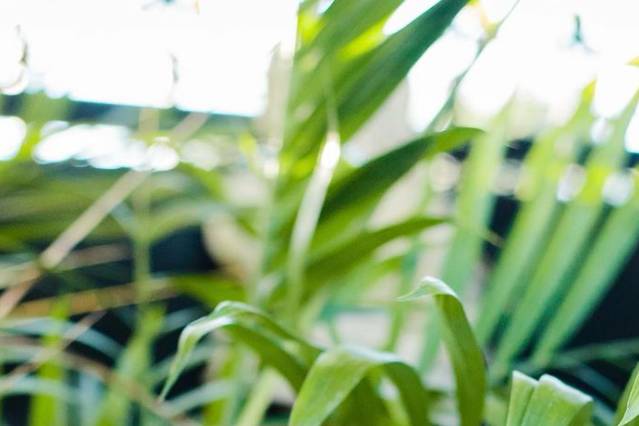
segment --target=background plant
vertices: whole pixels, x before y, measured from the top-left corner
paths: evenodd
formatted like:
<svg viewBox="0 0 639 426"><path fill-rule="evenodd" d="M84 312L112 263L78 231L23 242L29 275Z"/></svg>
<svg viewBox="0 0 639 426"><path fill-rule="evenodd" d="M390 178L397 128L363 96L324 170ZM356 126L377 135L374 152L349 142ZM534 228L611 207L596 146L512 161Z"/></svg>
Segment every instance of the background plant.
<svg viewBox="0 0 639 426"><path fill-rule="evenodd" d="M612 176L635 179L622 142L638 101L635 95L601 142L591 144L593 82L585 88L573 116L563 125L537 136L524 160L516 198L521 202L510 231L498 239L489 228L495 201L494 184L507 151L515 101L507 103L485 131L455 126L453 104L463 73L452 88L450 97L425 133L359 165L346 161L342 148L383 104L418 60L464 7L481 8L458 0L442 0L396 33L384 35L381 27L401 1L336 1L323 11L312 0L300 4L295 54L291 59L282 54L283 81L289 82L285 104L275 106L265 136L241 121L207 120L196 114L178 117L175 111L142 110L134 137L150 146L149 162L127 173L76 171L77 177L29 162L32 151L47 134L46 122L71 114L67 101L31 96L16 108L30 127L16 159L2 164L3 194L2 240L4 255L2 310L7 369L2 392L32 394L28 421L33 424L100 424L155 423L260 424L283 377L297 397L288 420L293 424L410 424L447 423L452 415L462 424L588 424L592 399L546 375L537 382L516 372L507 397L507 379L514 368L536 377L550 368L569 373L591 358L632 361L633 351L613 343L603 351L592 348L563 353L562 347L610 286L637 241L637 193L615 206L605 202ZM258 261L243 260L213 275L152 273L149 252L154 243L177 229L206 220L228 222L258 250ZM381 226L370 224L377 207L401 179L442 152L465 153L452 215L433 214L435 202L427 184L415 190L420 208L397 222ZM334 324L340 315L360 309L387 311L390 325L383 348L360 348L343 341ZM184 162L172 171L154 172L152 150L168 145L177 150L194 137L209 137L224 161L211 171ZM415 286L418 259L429 255L429 228L454 228L440 274L446 284L431 280L403 299L429 295L425 305L395 301ZM104 241L123 237L131 242L133 274L131 285L92 289L82 268L129 257L128 248ZM472 331L459 301L473 285L486 240L500 247L499 259L489 273ZM79 315L125 305L137 307L129 313L134 332L124 348L91 326L100 314ZM630 385L615 417L609 407L616 394L596 403L592 422L608 424L634 421L636 392ZM415 311L426 317L415 367L394 352ZM168 393L179 372L204 361L216 367L209 380L182 393ZM237 203L229 177L239 167L266 195L249 203ZM176 356L156 361L150 344L185 326ZM183 293L216 310L208 317L190 323L200 311L189 308L175 311L166 300ZM449 354L454 379L445 389L431 384L433 374L442 368L437 356L440 339ZM117 359L112 367L65 349L73 341ZM36 301L20 302L31 289L51 278L59 281L56 292ZM562 199L556 198L568 172L580 169L584 181ZM390 276L400 285L381 302L370 295ZM333 343L322 346L307 336L319 326L332 331ZM486 24L477 56L498 32L500 22ZM197 344L208 332L222 328L228 337ZM390 253L382 248L394 240L411 240L408 246ZM608 392L592 372L585 381L601 394ZM164 401L154 398L165 381ZM396 397L387 391L387 380L396 387ZM552 399L558 410L545 410ZM71 397L78 388L83 398Z"/></svg>

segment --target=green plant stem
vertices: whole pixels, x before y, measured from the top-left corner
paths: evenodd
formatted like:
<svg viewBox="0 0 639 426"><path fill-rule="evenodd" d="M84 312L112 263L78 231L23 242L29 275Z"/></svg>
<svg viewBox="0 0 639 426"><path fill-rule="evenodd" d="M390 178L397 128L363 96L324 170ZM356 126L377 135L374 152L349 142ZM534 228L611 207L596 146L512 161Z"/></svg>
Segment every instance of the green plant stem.
<svg viewBox="0 0 639 426"><path fill-rule="evenodd" d="M473 58L466 68L454 81L449 96L427 128L427 131L437 130L440 126L444 125L449 113L453 110L455 98L464 79L474 66L486 48L496 37L502 25L512 14L520 0L515 0L507 12L500 21L495 24L486 34L484 39L479 42L477 49ZM424 342L419 356L418 367L423 374L429 369L435 358L439 344L439 331L437 318L433 321L426 321L423 336L431 336L428 338L424 337ZM462 289L455 289L459 291Z"/></svg>
<svg viewBox="0 0 639 426"><path fill-rule="evenodd" d="M135 216L133 234L133 252L134 284L138 299L143 301L148 299L153 290L152 285L151 262L150 256L151 236L149 225L151 221L151 213L152 191L151 183L147 182L134 193L132 199ZM151 364L152 351L149 347L136 349L140 352L135 356L134 344L140 344L134 339L147 340L147 344L151 344L159 333L160 328L158 324L154 330L149 329L147 336L135 336L125 351L124 358L129 358L129 362L139 365L141 372ZM163 308L152 306L146 302L142 302L138 306L136 331L145 328L140 325L148 321L161 323L164 316ZM149 411L143 409L140 413L140 425L152 425L158 419ZM141 384L145 389L149 388L149 384L141 380Z"/></svg>
<svg viewBox="0 0 639 426"><path fill-rule="evenodd" d="M324 81L326 97L327 131L326 137L319 154L318 159L301 201L294 226L288 251L287 270L287 277L289 281L289 287L287 295L286 317L294 328L304 293L304 275L308 252L310 248L324 203L327 191L340 157L341 145L338 117L333 98L332 84L329 75L325 72Z"/></svg>
<svg viewBox="0 0 639 426"><path fill-rule="evenodd" d="M271 401L273 388L277 382L278 376L274 370L267 368L261 372L256 381L245 405L235 425L238 426L259 426Z"/></svg>
<svg viewBox="0 0 639 426"><path fill-rule="evenodd" d="M265 212L260 229L260 260L255 272L249 281L247 292L247 298L250 304L260 305L260 284L264 280L267 273L272 241L274 237L272 227L276 212L276 201L279 176L277 175L268 180L268 195L265 208ZM270 402L275 372L266 369L259 377L253 392L250 393L238 420L237 425L247 426L254 424L258 426ZM283 145L286 120L286 101L282 101L280 105L276 105L276 111L269 125L269 139L277 142L274 147L279 154ZM293 71L293 58L279 57L285 65L281 69L281 77L286 83L279 99L286 100L290 89ZM232 381L233 389L240 389L242 380L242 367L246 352L242 350L237 361L240 368L236 371ZM238 400L237 392L229 398L220 401L217 405L232 413ZM298 31L296 23L296 28L293 32L294 40L283 40L281 45L296 44ZM266 161L279 161L277 156ZM277 164L277 170L281 173L281 165Z"/></svg>
<svg viewBox="0 0 639 426"><path fill-rule="evenodd" d="M29 420L30 426L51 425L63 425L68 423L66 405L60 400L54 397L40 395L36 395L31 401ZM43 346L57 352L61 352L63 343L62 339L63 331L60 326L64 320L68 319L69 313L69 298L62 295L57 298L56 302L52 307L51 316L61 322L47 335L43 336ZM36 374L44 379L60 381L65 380L66 371L59 363L56 356L52 356L51 359L41 365L38 372Z"/></svg>
<svg viewBox="0 0 639 426"><path fill-rule="evenodd" d="M143 300L148 294L150 290L149 285L151 279L150 262L150 245L148 229L148 224L150 221L150 214L151 192L150 188L142 188L134 194L133 199L135 214L135 228L133 231L133 242L134 250L133 254L134 266L134 281L136 288L137 296Z"/></svg>
<svg viewBox="0 0 639 426"><path fill-rule="evenodd" d="M233 424L234 417L241 402L243 386L241 378L246 371L247 350L237 344L231 344L228 348L218 372L216 375L216 379L231 382L231 387L228 397L222 398L209 403L204 409L203 419L202 424L206 426L229 426Z"/></svg>
<svg viewBox="0 0 639 426"><path fill-rule="evenodd" d="M404 256L402 263L401 273L399 285L396 293L398 297L409 292L415 279L417 268L417 261L420 251L416 238L409 253ZM391 306L391 321L389 333L387 340L384 346L385 351L393 352L396 348L402 330L405 323L408 305L396 303Z"/></svg>

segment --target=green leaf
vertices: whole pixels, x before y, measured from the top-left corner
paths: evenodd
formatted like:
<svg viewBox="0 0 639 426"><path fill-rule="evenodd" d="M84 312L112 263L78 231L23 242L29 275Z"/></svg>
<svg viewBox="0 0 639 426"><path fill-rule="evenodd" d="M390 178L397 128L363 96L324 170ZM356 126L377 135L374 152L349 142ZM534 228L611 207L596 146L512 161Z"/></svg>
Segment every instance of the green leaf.
<svg viewBox="0 0 639 426"><path fill-rule="evenodd" d="M639 425L639 368L636 367L629 381L623 397L621 400L617 413L624 413L618 424L619 426L630 425L634 426Z"/></svg>
<svg viewBox="0 0 639 426"><path fill-rule="evenodd" d="M369 374L375 369L381 369L395 385L398 390L411 425L428 425L427 394L417 373L409 366L395 356L391 354L350 347L339 347L325 352L319 356L310 370L292 410L290 421L290 426L320 426L347 398L362 381Z"/></svg>
<svg viewBox="0 0 639 426"><path fill-rule="evenodd" d="M238 301L242 301L246 299L245 289L240 282L226 276L214 274L188 274L186 275L178 275L170 277L169 286L183 294L194 298L208 307L213 308L221 302L231 300Z"/></svg>
<svg viewBox="0 0 639 426"><path fill-rule="evenodd" d="M311 252L326 250L342 243L362 231L378 203L391 187L420 161L431 157L438 153L456 149L482 132L472 128L453 128L446 131L423 136L400 146L372 159L337 179L332 183L327 192L311 247ZM280 241L287 241L293 229L295 201L289 192L289 197L281 198L279 204L280 210L271 223L273 233L279 233L279 239L273 238L268 249L270 270L275 270L284 263L286 251Z"/></svg>
<svg viewBox="0 0 639 426"><path fill-rule="evenodd" d="M506 426L517 426L521 424L525 415L532 395L538 383L533 379L521 373L514 371L512 377L509 403L506 422Z"/></svg>
<svg viewBox="0 0 639 426"><path fill-rule="evenodd" d="M44 394L35 394L32 399L29 411L29 426L39 426L62 425L67 424L65 405L57 397ZM48 334L43 337L43 347L53 351L59 351L63 342L60 328L62 328L64 321L68 316L68 312L69 308L68 299L61 297L54 305L50 316L57 321L57 329L52 327ZM61 383L65 383L65 369L54 358L47 361L37 370L37 377L44 380Z"/></svg>
<svg viewBox="0 0 639 426"><path fill-rule="evenodd" d="M526 426L553 425L558 426L587 425L590 419L592 410L592 399L588 396L577 390L566 385L557 379L548 375L543 375L539 381L529 400L523 420L517 425Z"/></svg>
<svg viewBox="0 0 639 426"><path fill-rule="evenodd" d="M163 309L152 307L141 311L137 320L134 334L118 361L116 367L117 374L128 379L144 383L145 375L152 363L152 344L162 327L163 315ZM115 382L108 390L101 406L97 408L99 412L97 426L115 426L125 424L128 418L131 401L121 390Z"/></svg>
<svg viewBox="0 0 639 426"><path fill-rule="evenodd" d="M250 346L262 359L266 363L278 370L296 390L300 388L306 374L307 369L319 353L319 349L309 344L290 333L273 321L269 316L250 306L239 302L227 302L220 303L216 309L208 316L195 321L186 327L181 334L179 342L177 354L162 392L162 398L164 398L186 365L190 354L199 340L207 334L218 329L224 329L235 339Z"/></svg>
<svg viewBox="0 0 639 426"><path fill-rule="evenodd" d="M294 321L295 316L304 295L305 269L306 259L313 239L329 185L331 181L340 156L340 143L337 130L331 127L322 148L321 154L306 188L297 212L291 235L286 266L286 273L288 286L286 307L288 319Z"/></svg>
<svg viewBox="0 0 639 426"><path fill-rule="evenodd" d="M506 426L537 426L542 425L565 426L582 426L590 423L592 408L592 398L573 388L566 385L554 377L547 375L542 376L538 382L518 372L513 372Z"/></svg>
<svg viewBox="0 0 639 426"><path fill-rule="evenodd" d="M375 44L369 48L375 47L383 39L382 24L391 13L401 4L403 0L362 0L354 2L349 0L337 0L332 2L330 6L314 24L318 29L310 40L306 41L296 53L294 72L289 107L293 113L296 108L307 102L311 102L324 95L321 85L313 84L314 79L326 72L340 73L334 67L348 66L349 58L342 53L360 40ZM305 19L310 14L300 11L300 19Z"/></svg>
<svg viewBox="0 0 639 426"><path fill-rule="evenodd" d="M314 245L316 249L336 241L336 236L344 237L352 235L353 225L361 227L365 223L364 218L371 214L375 206L392 185L394 184L417 164L420 160L431 157L440 152L449 151L460 146L480 134L480 130L469 128L454 128L443 132L421 137L398 147L369 161L332 185L328 193L321 214Z"/></svg>
<svg viewBox="0 0 639 426"><path fill-rule="evenodd" d="M334 84L335 102L338 113L342 140L346 141L361 127L388 97L422 55L441 35L456 15L466 5L466 0L441 0L401 30L390 36L376 48L352 61L348 67L340 67L340 75L333 75L331 80ZM319 144L327 130L326 121L326 102L323 98L307 119L290 131L285 143L284 170L299 164L298 160L316 152Z"/></svg>
<svg viewBox="0 0 639 426"><path fill-rule="evenodd" d="M479 261L486 228L493 209L494 197L492 190L506 145L507 131L509 121L510 101L493 120L490 131L479 136L470 147L470 153L464 163L455 208L455 216L456 228L442 267L441 276L454 290L462 293ZM429 329L423 332L424 341L420 355L419 364L420 371L426 371L434 360L439 342L438 330L435 323L426 322L425 327Z"/></svg>
<svg viewBox="0 0 639 426"><path fill-rule="evenodd" d="M533 355L533 364L544 365L552 358L553 354L576 330L582 322L592 311L613 283L615 278L636 246L639 235L639 193L635 192L632 199L624 205L614 209L606 219L601 229L593 243L572 285L549 324L545 329Z"/></svg>
<svg viewBox="0 0 639 426"><path fill-rule="evenodd" d="M223 398L227 397L232 389L230 384L225 382L215 382L199 386L182 394L178 397L172 400L169 405L171 413L174 415L185 413L193 409Z"/></svg>
<svg viewBox="0 0 639 426"><path fill-rule="evenodd" d="M442 281L432 278L425 278L415 290L399 299L401 301L412 301L426 297L434 297L442 328L442 336L454 370L456 388L457 404L462 426L475 426L481 424L486 388L486 372L482 353L467 319L462 305L456 294Z"/></svg>
<svg viewBox="0 0 639 426"><path fill-rule="evenodd" d="M595 147L587 161L585 182L579 194L566 207L553 233L522 297L516 308L499 344L492 373L497 378L502 377L507 371L512 360L524 347L545 315L559 299L558 295L566 291L570 270L575 267L581 255L589 246L588 241L596 230L596 226L604 207L603 188L607 178L620 166L625 154L625 134L635 109L638 93L615 121L609 141Z"/></svg>
<svg viewBox="0 0 639 426"><path fill-rule="evenodd" d="M471 146L469 154L463 165L462 177L459 185L455 211L457 228L442 270L442 279L457 291L462 291L470 276L480 256L482 240L482 232L486 227L491 214L494 201L492 190L506 144L510 110L509 103L493 121L490 127L490 131L478 137Z"/></svg>
<svg viewBox="0 0 639 426"><path fill-rule="evenodd" d="M446 223L445 219L436 217L416 217L378 229L364 232L323 253L317 253L310 261L308 268L308 277L319 284L324 283L331 278L344 274L381 246L395 239L412 235L431 227Z"/></svg>
<svg viewBox="0 0 639 426"><path fill-rule="evenodd" d="M496 265L490 275L486 291L482 298L480 313L476 328L476 333L480 343L485 344L492 335L507 306L515 295L520 292L532 270L551 232L553 222L560 207L556 197L557 186L568 165L575 160L580 144L589 130L594 118L590 110L594 93L595 86L592 82L583 90L580 103L573 116L563 127L549 131L536 139L522 166L522 180L517 194L521 199L521 204L510 231L505 240Z"/></svg>

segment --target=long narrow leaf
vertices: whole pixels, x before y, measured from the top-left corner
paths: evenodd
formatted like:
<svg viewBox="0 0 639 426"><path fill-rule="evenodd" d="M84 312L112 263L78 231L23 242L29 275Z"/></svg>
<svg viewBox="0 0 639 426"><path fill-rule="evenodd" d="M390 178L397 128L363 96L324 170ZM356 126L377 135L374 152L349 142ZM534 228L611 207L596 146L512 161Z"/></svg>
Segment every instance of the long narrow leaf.
<svg viewBox="0 0 639 426"><path fill-rule="evenodd" d="M186 364L189 356L200 339L209 333L217 329L225 329L236 339L250 346L262 358L264 362L271 365L285 377L294 389L300 389L308 368L320 350L296 337L277 324L262 312L248 305L237 302L223 302L208 316L195 321L185 328L180 337L177 354L162 392L162 397L165 397Z"/></svg>
<svg viewBox="0 0 639 426"><path fill-rule="evenodd" d="M36 394L31 401L29 413L29 426L36 426L63 425L69 421L66 418L65 405L61 403L58 398L43 394ZM52 327L48 334L43 337L43 347L56 351L62 343L62 336L60 330L64 320L68 315L68 298L61 298L54 304L51 316L56 320L58 329ZM54 359L43 364L37 373L37 377L44 380L63 383L65 380L65 369Z"/></svg>
<svg viewBox="0 0 639 426"><path fill-rule="evenodd" d="M408 72L421 56L439 37L457 14L466 4L467 0L441 0L400 31L387 38L381 45L357 60L353 61L352 66L344 68L341 74L332 78L335 83L335 98L340 124L340 130L343 141L349 139L378 108L404 78ZM284 166L286 170L299 159L317 151L318 145L326 131L326 104L322 101L301 125L289 133L285 145L287 154L284 159Z"/></svg>
<svg viewBox="0 0 639 426"><path fill-rule="evenodd" d="M333 176L334 171L339 159L340 151L340 143L337 129L331 129L323 146L319 161L317 163L300 204L292 231L286 269L288 286L287 299L287 307L290 320L294 318L304 293L305 262L318 222L327 191ZM337 127L337 122L332 125Z"/></svg>
<svg viewBox="0 0 639 426"><path fill-rule="evenodd" d="M592 235L603 208L603 188L607 178L620 166L625 154L625 134L635 109L639 92L616 120L610 139L605 143L596 147L589 157L586 167L586 177L584 185L577 197L569 204L563 214L520 302L517 306L498 348L493 372L496 377L501 377L507 372L509 364L529 340L538 323L552 306L557 302L556 295L565 290L568 271L575 266L580 254L586 247L587 241Z"/></svg>
<svg viewBox="0 0 639 426"><path fill-rule="evenodd" d="M435 299L442 326L442 336L453 366L456 385L457 403L462 426L475 426L481 424L486 388L486 372L482 353L467 319L462 305L456 293L440 280L426 277L415 290L398 300L403 301L411 301L429 296Z"/></svg>
<svg viewBox="0 0 639 426"><path fill-rule="evenodd" d="M414 235L428 228L445 223L445 219L434 217L420 217L410 219L375 230L367 231L361 233L325 253L319 253L316 257L311 259L308 268L308 275L310 282L316 287L325 283L331 279L347 272L363 259L370 255L377 249L387 243L398 238Z"/></svg>
<svg viewBox="0 0 639 426"><path fill-rule="evenodd" d="M639 373L638 375L639 368L636 368L630 379L617 412L624 414L618 424L621 426L628 425L634 426L639 425Z"/></svg>
<svg viewBox="0 0 639 426"><path fill-rule="evenodd" d="M615 209L607 219L592 246L572 286L562 302L558 310L546 328L533 355L533 362L539 365L543 365L549 361L555 351L577 328L586 317L594 308L612 284L615 278L636 245L639 234L639 191L635 191L633 198L625 205Z"/></svg>
<svg viewBox="0 0 639 426"><path fill-rule="evenodd" d="M480 130L469 128L454 128L446 131L418 138L377 157L366 163L336 183L330 188L321 214L316 237L314 243L314 248L320 248L325 245L336 241L336 236L350 236L354 229L359 229L366 221L362 220L371 214L375 206L390 187L394 184L417 164L422 159L431 157L439 152L451 150L462 145L480 134Z"/></svg>
<svg viewBox="0 0 639 426"><path fill-rule="evenodd" d="M309 373L291 413L290 426L319 426L340 406L356 387L373 369L380 368L397 387L409 419L411 425L428 425L427 394L417 373L410 367L392 354L371 351L358 348L340 347L328 351L319 356Z"/></svg>
<svg viewBox="0 0 639 426"><path fill-rule="evenodd" d="M463 292L480 260L484 231L489 220L494 204L494 197L492 190L506 144L507 129L509 124L510 101L493 120L491 131L483 134L471 145L469 155L464 164L455 209L455 221L457 225L442 267L441 278L457 292ZM438 327L427 321L423 335L424 340L420 354L419 365L421 371L427 370L434 359L439 345Z"/></svg>
<svg viewBox="0 0 639 426"><path fill-rule="evenodd" d="M151 346L161 329L163 314L162 310L153 308L141 312L137 322L136 331L118 360L116 368L116 373L131 380L142 381L144 376L151 364L152 353ZM108 390L107 394L98 410L99 411L98 426L117 426L125 423L129 415L131 402L114 383Z"/></svg>
<svg viewBox="0 0 639 426"><path fill-rule="evenodd" d="M523 172L523 179L518 191L518 196L522 199L521 204L496 265L490 276L486 292L482 298L479 320L476 326L476 332L480 343L485 344L491 336L507 305L526 283L526 278L534 267L542 248L550 233L552 225L560 206L556 198L557 185L568 164L575 160L580 143L589 130L594 118L590 110L594 95L595 83L590 83L583 91L579 105L571 119L561 128L552 130L538 138L534 143L522 166Z"/></svg>

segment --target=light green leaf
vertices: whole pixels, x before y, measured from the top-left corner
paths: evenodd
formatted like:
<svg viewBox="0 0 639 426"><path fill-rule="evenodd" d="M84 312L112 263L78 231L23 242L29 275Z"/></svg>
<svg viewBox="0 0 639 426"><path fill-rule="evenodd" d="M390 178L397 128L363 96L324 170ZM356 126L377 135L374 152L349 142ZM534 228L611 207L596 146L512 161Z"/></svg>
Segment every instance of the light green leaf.
<svg viewBox="0 0 639 426"><path fill-rule="evenodd" d="M134 334L117 362L116 369L117 374L128 379L143 383L146 373L152 362L152 344L162 327L163 315L163 309L153 307L141 311L137 320ZM97 426L116 426L125 424L128 417L131 404L130 399L122 392L117 383L113 383L107 391L107 395L103 400L101 406L97 408L99 412Z"/></svg>
<svg viewBox="0 0 639 426"><path fill-rule="evenodd" d="M42 394L35 394L31 400L29 412L29 426L40 426L63 425L68 422L66 410L66 405L61 403L60 399L53 396ZM56 301L51 312L51 316L56 322L57 327L52 327L49 331L43 338L43 347L53 351L59 351L63 342L61 330L63 327L64 321L68 316L69 304L67 298L62 297ZM37 370L37 377L46 381L65 383L65 369L54 358L47 361Z"/></svg>
<svg viewBox="0 0 639 426"><path fill-rule="evenodd" d="M313 239L329 185L331 181L340 156L341 149L337 129L331 127L322 148L319 161L315 164L315 168L306 188L298 209L291 235L286 266L286 271L288 287L286 308L289 321L294 319L304 294L305 265L309 249ZM338 126L335 122L331 126Z"/></svg>
<svg viewBox="0 0 639 426"><path fill-rule="evenodd" d="M182 294L192 297L207 306L213 308L221 302L230 300L241 301L245 300L245 288L237 281L229 277L217 274L187 274L172 276L169 281L169 286Z"/></svg>
<svg viewBox="0 0 639 426"><path fill-rule="evenodd" d="M311 252L319 252L332 248L363 231L368 219L379 202L389 189L419 162L441 152L452 150L461 146L481 133L479 129L467 128L453 128L446 131L423 136L400 146L372 159L337 179L332 183L328 190L311 247ZM279 242L286 241L291 233L294 225L293 209L288 204L295 204L288 198L279 202L280 210L290 211L282 216L280 211L271 225L282 236L277 240L271 240L272 246L268 248L270 270L275 270L284 263L286 250L282 245L280 249L271 247Z"/></svg>
<svg viewBox="0 0 639 426"><path fill-rule="evenodd" d="M310 370L291 413L290 426L320 426L340 406L367 375L375 369L380 368L396 386L398 390L411 425L428 425L427 394L417 373L409 366L392 354L371 351L359 348L345 347L338 347L320 355Z"/></svg>
<svg viewBox="0 0 639 426"><path fill-rule="evenodd" d="M536 139L522 165L522 178L517 194L521 200L521 205L502 248L496 265L490 275L486 291L482 298L480 313L475 331L481 344L485 344L492 335L506 308L514 296L520 292L532 270L548 238L560 206L556 198L557 186L568 164L575 160L580 144L589 130L594 118L590 110L594 94L595 84L591 83L583 90L580 103L571 119L561 128L551 130Z"/></svg>
<svg viewBox="0 0 639 426"><path fill-rule="evenodd" d="M639 91L615 121L609 141L595 147L586 164L586 177L583 187L575 199L571 201L563 212L559 221L531 278L528 286L516 307L498 348L492 372L497 379L507 373L510 364L514 357L519 354L545 315L558 300L558 295L566 291L570 271L577 263L581 254L588 248L588 240L596 230L596 226L604 207L603 188L608 176L619 168L625 156L625 133L633 114L639 95Z"/></svg>
<svg viewBox="0 0 639 426"><path fill-rule="evenodd" d="M387 262L380 262L371 257L377 249L387 243L396 239L413 235L430 227L445 223L444 218L430 217L417 217L374 230L364 231L330 248L315 254L308 261L306 276L304 299L311 297L323 288L335 282L340 282L339 291L352 291L356 288L361 291L375 281L374 277L394 271L398 260ZM365 268L366 274L360 274L362 281L350 274L361 268ZM281 285L273 295L272 301L277 300L283 294ZM374 263L371 265L365 265L367 260ZM357 291L354 291L354 297L357 298ZM357 281L361 281L361 285L357 285ZM342 281L346 282L341 286Z"/></svg>
<svg viewBox="0 0 639 426"><path fill-rule="evenodd" d="M512 378L506 426L537 426L542 425L565 426L584 426L590 424L592 409L592 399L578 390L566 385L554 377L547 375L542 376L539 382L515 371Z"/></svg>
<svg viewBox="0 0 639 426"><path fill-rule="evenodd" d="M322 282L345 273L384 244L395 239L412 235L431 227L445 223L445 219L436 217L419 217L410 219L375 230L365 231L346 241L334 248L323 253L318 253L312 258L308 267L308 278L318 283Z"/></svg>
<svg viewBox="0 0 639 426"><path fill-rule="evenodd" d="M190 354L199 340L207 334L218 329L224 329L235 339L250 346L262 359L265 363L270 365L280 372L296 390L300 388L306 374L307 369L319 353L319 349L305 342L287 331L272 320L269 316L250 306L239 302L222 302L210 315L195 321L186 327L181 334L177 354L173 363L162 393L162 398L166 395L187 363Z"/></svg>
<svg viewBox="0 0 639 426"><path fill-rule="evenodd" d="M366 47L371 48L376 47L383 39L382 24L390 14L401 4L403 0L362 0L354 2L349 0L337 0L332 2L330 6L314 24L317 29L312 38L306 37L296 54L289 109L294 113L295 109L307 102L317 101L317 98L323 96L321 85L313 84L316 77L330 71L335 75L341 74L336 67L347 67L352 58L344 57L343 51L360 41L368 42ZM300 19L305 19L310 15L304 11L300 11Z"/></svg>
<svg viewBox="0 0 639 426"><path fill-rule="evenodd" d="M442 269L442 279L458 292L463 290L480 256L482 240L482 232L486 227L491 214L494 201L492 190L506 144L510 108L508 103L493 121L490 127L490 132L484 133L471 145L469 156L464 162L461 181L458 190L455 215L458 226Z"/></svg>
<svg viewBox="0 0 639 426"><path fill-rule="evenodd" d="M460 146L480 134L480 130L469 128L454 128L446 131L418 138L379 156L371 160L336 182L329 190L321 215L314 243L314 248L319 249L326 245L339 241L339 237L345 238L351 235L354 229L360 229L365 223L365 218L372 214L375 206L387 191L393 185L420 161L441 152L448 151Z"/></svg>
<svg viewBox="0 0 639 426"><path fill-rule="evenodd" d="M492 213L494 202L492 190L506 145L507 131L509 123L510 101L493 120L490 131L479 136L470 146L470 153L464 163L455 208L455 219L456 227L443 264L441 274L442 279L456 291L462 293L480 259L485 230ZM436 323L426 322L423 334L424 341L420 355L419 364L420 371L426 371L435 357L439 343L439 338Z"/></svg>
<svg viewBox="0 0 639 426"><path fill-rule="evenodd" d="M533 379L519 372L515 371L512 376L509 404L506 422L506 426L517 426L521 424L527 409L532 395L538 383Z"/></svg>
<svg viewBox="0 0 639 426"><path fill-rule="evenodd" d="M559 426L568 426L587 425L590 419L592 410L592 399L588 396L577 390L566 385L557 379L548 375L543 375L539 381L529 400L526 412L521 423L513 425L530 426L548 425Z"/></svg>
<svg viewBox="0 0 639 426"><path fill-rule="evenodd" d="M422 55L441 35L456 15L466 5L466 0L441 0L401 30L390 36L376 48L352 61L347 67L340 67L340 75L333 75L331 79L335 87L335 102L338 113L342 140L348 140L388 97ZM297 166L299 159L316 153L320 142L326 132L326 103L323 98L306 119L288 133L285 144L284 169L288 170L291 166Z"/></svg>
<svg viewBox="0 0 639 426"><path fill-rule="evenodd" d="M456 387L457 404L462 426L475 426L481 424L486 388L486 372L482 353L467 319L462 305L456 294L442 281L432 278L425 278L415 290L399 299L401 301L411 301L430 296L434 298L441 321L442 336L454 370Z"/></svg>
<svg viewBox="0 0 639 426"><path fill-rule="evenodd" d="M639 192L635 191L632 199L624 205L614 209L606 219L602 228L593 242L584 262L567 294L563 299L559 308L544 331L533 355L533 362L541 366L545 365L552 357L557 348L566 341L569 336L573 334L582 322L595 307L613 283L615 278L632 252L637 243L639 235Z"/></svg>
<svg viewBox="0 0 639 426"><path fill-rule="evenodd" d="M630 425L634 426L639 425L639 368L636 367L629 381L623 397L620 402L617 412L618 414L623 413L622 417L618 424L619 426Z"/></svg>

